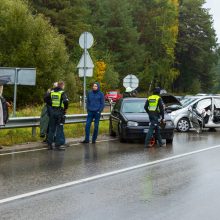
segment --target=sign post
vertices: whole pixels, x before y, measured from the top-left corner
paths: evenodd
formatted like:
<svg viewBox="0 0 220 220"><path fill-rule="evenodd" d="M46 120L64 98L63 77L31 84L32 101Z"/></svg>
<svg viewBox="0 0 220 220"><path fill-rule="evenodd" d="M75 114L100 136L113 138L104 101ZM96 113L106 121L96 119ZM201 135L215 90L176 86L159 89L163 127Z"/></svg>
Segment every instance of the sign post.
<svg viewBox="0 0 220 220"><path fill-rule="evenodd" d="M13 117L16 117L16 113L17 97L17 86L20 85L28 85L32 86L36 85L36 69L34 68L14 68L4 67L0 67L0 85L4 85L8 84L10 85L14 85L14 92L13 111Z"/></svg>
<svg viewBox="0 0 220 220"><path fill-rule="evenodd" d="M94 40L94 39L91 33L87 32L83 32L85 33L82 33L79 39L79 44L81 48L82 48L84 52L81 58L77 67L79 70L79 77L83 77L84 78L83 83L83 103L84 113L86 110L86 77L92 77L94 65L90 56L87 49L91 48L93 44Z"/></svg>

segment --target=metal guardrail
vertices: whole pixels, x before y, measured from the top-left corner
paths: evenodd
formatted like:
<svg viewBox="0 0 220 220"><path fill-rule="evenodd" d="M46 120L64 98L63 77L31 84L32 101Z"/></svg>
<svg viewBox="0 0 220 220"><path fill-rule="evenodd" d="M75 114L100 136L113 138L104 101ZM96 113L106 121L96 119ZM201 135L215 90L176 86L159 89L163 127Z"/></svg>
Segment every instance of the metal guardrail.
<svg viewBox="0 0 220 220"><path fill-rule="evenodd" d="M40 117L17 117L13 118L9 118L9 120L6 126L0 128L2 129L6 129L23 128L32 128L32 136L36 136L36 128L40 126ZM72 115L66 115L66 119L65 124L66 124L85 123L86 121L87 114L76 114ZM109 119L110 113L102 113L100 121L105 121Z"/></svg>

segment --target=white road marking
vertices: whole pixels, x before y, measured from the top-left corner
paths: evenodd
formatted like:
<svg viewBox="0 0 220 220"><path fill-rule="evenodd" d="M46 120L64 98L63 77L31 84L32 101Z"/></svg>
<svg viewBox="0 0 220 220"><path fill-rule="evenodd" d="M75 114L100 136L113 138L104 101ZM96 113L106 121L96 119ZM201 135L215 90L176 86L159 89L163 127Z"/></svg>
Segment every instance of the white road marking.
<svg viewBox="0 0 220 220"><path fill-rule="evenodd" d="M4 156L8 155L19 154L24 153L35 152L45 150L46 150L48 149L44 147L42 148L29 150L19 151L4 153L0 154L0 156ZM99 143L111 141L115 141L119 139L110 139L108 140L101 140L96 142ZM81 143L76 143L74 144L69 144L68 147L81 145Z"/></svg>
<svg viewBox="0 0 220 220"><path fill-rule="evenodd" d="M90 177L74 181L55 186L50 187L35 191L11 197L10 197L3 199L0 200L0 204L2 204L10 202L17 200L26 198L45 193L64 188L92 181L96 180L115 175L120 174L142 168L150 166L169 161L185 157L196 154L215 149L220 148L220 145L216 145L211 147L182 154L166 158L150 162L134 166L123 169L118 170Z"/></svg>

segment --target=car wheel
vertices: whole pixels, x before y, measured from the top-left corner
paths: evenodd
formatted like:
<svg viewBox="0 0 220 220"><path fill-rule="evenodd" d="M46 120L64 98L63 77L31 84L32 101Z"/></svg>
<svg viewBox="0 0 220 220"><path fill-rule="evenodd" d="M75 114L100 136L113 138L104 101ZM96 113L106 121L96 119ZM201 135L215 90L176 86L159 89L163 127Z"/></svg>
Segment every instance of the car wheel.
<svg viewBox="0 0 220 220"><path fill-rule="evenodd" d="M111 137L115 137L116 135L116 134L113 130L112 125L112 121L110 119L109 126L109 134Z"/></svg>
<svg viewBox="0 0 220 220"><path fill-rule="evenodd" d="M121 125L119 125L118 128L119 140L121 143L125 143L126 141L123 136L122 131Z"/></svg>
<svg viewBox="0 0 220 220"><path fill-rule="evenodd" d="M178 121L177 126L177 130L181 132L187 132L190 128L190 123L188 118L182 118Z"/></svg>
<svg viewBox="0 0 220 220"><path fill-rule="evenodd" d="M172 144L173 143L173 139L166 139L166 143L168 144Z"/></svg>

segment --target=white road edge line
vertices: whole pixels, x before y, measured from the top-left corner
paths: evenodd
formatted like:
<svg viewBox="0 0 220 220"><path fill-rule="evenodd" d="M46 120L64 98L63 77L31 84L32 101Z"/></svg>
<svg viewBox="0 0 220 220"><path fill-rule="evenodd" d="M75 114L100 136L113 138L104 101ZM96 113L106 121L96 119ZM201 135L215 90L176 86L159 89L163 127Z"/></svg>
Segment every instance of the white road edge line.
<svg viewBox="0 0 220 220"><path fill-rule="evenodd" d="M0 200L0 204L2 204L10 202L17 200L26 198L41 194L60 189L88 182L92 181L111 176L119 174L138 169L150 166L169 161L188 156L215 149L220 148L220 145L216 145L211 147L182 154L166 158L150 162L134 166L123 169L118 170L90 177L74 181L51 187L23 194L3 199Z"/></svg>
<svg viewBox="0 0 220 220"><path fill-rule="evenodd" d="M44 147L42 148L30 150L21 151L5 153L0 154L0 156L4 156L9 155L18 154L31 152L35 152L45 150L46 150L48 149ZM107 140L102 140L96 142L99 143L105 142L119 140L117 139L111 139ZM75 143L73 144L69 144L68 147L81 145L81 143Z"/></svg>

